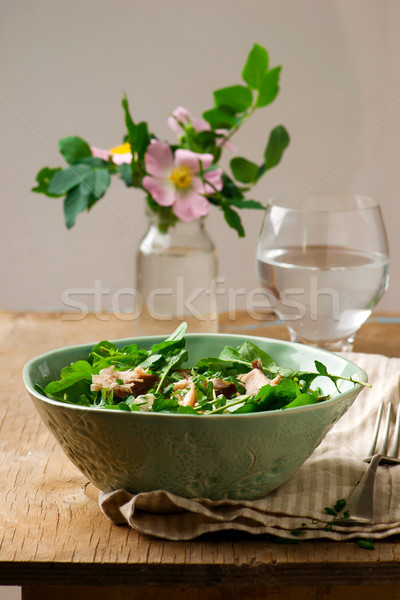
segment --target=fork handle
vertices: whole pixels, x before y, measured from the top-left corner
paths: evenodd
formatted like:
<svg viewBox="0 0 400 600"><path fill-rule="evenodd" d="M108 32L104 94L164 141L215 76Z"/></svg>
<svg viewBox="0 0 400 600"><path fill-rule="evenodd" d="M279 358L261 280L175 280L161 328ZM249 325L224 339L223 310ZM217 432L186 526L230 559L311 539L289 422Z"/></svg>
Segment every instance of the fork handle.
<svg viewBox="0 0 400 600"><path fill-rule="evenodd" d="M378 465L382 456L380 453L373 456L373 457L365 473L353 492L347 500L346 507L350 514L349 522L354 522L367 523L373 521L373 497L375 478Z"/></svg>

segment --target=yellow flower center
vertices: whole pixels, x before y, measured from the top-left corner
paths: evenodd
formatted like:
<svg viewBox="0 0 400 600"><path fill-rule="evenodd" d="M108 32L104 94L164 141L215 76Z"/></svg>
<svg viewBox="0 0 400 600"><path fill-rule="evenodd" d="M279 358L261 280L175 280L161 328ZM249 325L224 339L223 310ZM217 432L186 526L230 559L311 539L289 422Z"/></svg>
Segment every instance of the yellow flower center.
<svg viewBox="0 0 400 600"><path fill-rule="evenodd" d="M131 153L131 147L129 143L127 142L123 144L116 147L111 148L110 151L113 154L122 154Z"/></svg>
<svg viewBox="0 0 400 600"><path fill-rule="evenodd" d="M193 179L189 167L185 166L178 166L180 167L173 168L170 173L169 178L172 183L178 188L184 189L190 186Z"/></svg>

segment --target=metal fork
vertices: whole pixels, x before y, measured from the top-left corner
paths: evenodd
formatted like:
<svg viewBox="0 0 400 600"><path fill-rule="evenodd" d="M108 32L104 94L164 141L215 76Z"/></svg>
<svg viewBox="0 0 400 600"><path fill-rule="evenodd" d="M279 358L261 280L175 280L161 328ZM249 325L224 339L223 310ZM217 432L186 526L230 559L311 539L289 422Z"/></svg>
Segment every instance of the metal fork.
<svg viewBox="0 0 400 600"><path fill-rule="evenodd" d="M353 492L347 500L345 509L349 511L349 518L343 518L335 519L335 523L370 523L373 519L374 510L373 497L376 472L379 465L387 465L400 464L400 460L397 456L400 427L400 407L397 412L396 421L392 437L392 443L388 452L388 445L391 417L393 408L392 403L388 404L386 419L383 437L381 446L378 452L376 452L377 441L381 423L383 408L383 402L381 402L378 411L371 447L367 456L363 461L371 463L362 478Z"/></svg>

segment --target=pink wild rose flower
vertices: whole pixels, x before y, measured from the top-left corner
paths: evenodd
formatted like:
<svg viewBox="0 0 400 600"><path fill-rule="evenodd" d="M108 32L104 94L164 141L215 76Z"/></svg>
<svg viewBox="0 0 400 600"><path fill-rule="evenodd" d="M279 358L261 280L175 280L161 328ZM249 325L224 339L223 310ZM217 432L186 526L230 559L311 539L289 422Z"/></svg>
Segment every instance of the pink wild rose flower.
<svg viewBox="0 0 400 600"><path fill-rule="evenodd" d="M171 129L178 137L182 137L182 129L184 129L186 125L190 124L196 132L207 131L212 130L208 122L201 118L194 118L189 111L183 107L177 107L168 118L168 124ZM221 146L232 151L237 151L236 147L230 142L224 139L224 137L221 137L216 140L216 146ZM215 133L225 137L227 132L225 129L216 129Z"/></svg>
<svg viewBox="0 0 400 600"><path fill-rule="evenodd" d="M209 154L200 154L184 149L177 149L174 155L168 144L153 139L148 147L145 157L145 164L148 175L143 178L142 182L143 186L157 203L162 206L171 207L175 215L184 222L189 222L196 218L207 215L210 209L210 203L204 195L213 193L222 189L222 169L217 169L203 174L204 182L199 176L200 164L203 171L209 168L213 161L213 156Z"/></svg>
<svg viewBox="0 0 400 600"><path fill-rule="evenodd" d="M132 156L130 144L126 142L126 143L108 150L103 149L92 146L91 147L92 156L107 161L111 158L113 163L117 165L125 164L130 164L132 160Z"/></svg>
<svg viewBox="0 0 400 600"><path fill-rule="evenodd" d="M168 118L168 124L172 131L179 137L182 133L182 129L188 124L192 125L195 131L201 131L210 130L210 126L204 119L200 118L195 118L191 115L189 111L183 107L177 107Z"/></svg>

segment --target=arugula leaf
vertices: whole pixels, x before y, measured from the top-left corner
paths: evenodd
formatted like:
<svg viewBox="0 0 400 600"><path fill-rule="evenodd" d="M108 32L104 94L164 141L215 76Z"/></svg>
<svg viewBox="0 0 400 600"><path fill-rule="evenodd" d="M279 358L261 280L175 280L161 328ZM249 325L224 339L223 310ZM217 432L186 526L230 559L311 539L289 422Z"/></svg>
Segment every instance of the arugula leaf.
<svg viewBox="0 0 400 600"><path fill-rule="evenodd" d="M275 410L291 408L298 406L304 406L318 402L318 393L303 393L298 383L290 379L283 379L276 385L267 384L260 389L256 396L248 399L245 405L234 411L234 414Z"/></svg>
<svg viewBox="0 0 400 600"><path fill-rule="evenodd" d="M118 351L117 347L113 343L106 340L103 340L96 344L92 349L89 355L89 361L95 361L99 357L110 357Z"/></svg>
<svg viewBox="0 0 400 600"><path fill-rule="evenodd" d="M357 540L357 545L362 548L365 549L370 550L374 550L375 548L374 542L370 539L361 539Z"/></svg>
<svg viewBox="0 0 400 600"><path fill-rule="evenodd" d="M180 405L179 404L176 398L168 397L164 397L158 393L155 398L153 402L152 408L152 412L176 412Z"/></svg>
<svg viewBox="0 0 400 600"><path fill-rule="evenodd" d="M195 368L201 370L209 369L211 371L221 370L225 375L231 371L242 372L252 369L252 362L260 360L264 369L269 373L274 373L278 372L278 368L270 355L251 342L245 342L236 348L225 346L221 351L218 357L211 357L200 359Z"/></svg>
<svg viewBox="0 0 400 600"><path fill-rule="evenodd" d="M160 343L153 345L151 349L151 354L157 354L162 353L169 352L174 349L181 348L185 345L184 337L186 333L187 329L187 322L182 322L176 329L167 339Z"/></svg>
<svg viewBox="0 0 400 600"><path fill-rule="evenodd" d="M343 499L338 499L336 503L335 504L334 508L338 514L340 512L346 507L346 499L342 498Z"/></svg>
<svg viewBox="0 0 400 600"><path fill-rule="evenodd" d="M269 354L264 351L256 345L250 342L245 342L240 346L238 348L238 352L241 357L248 361L248 363L251 367L251 363L255 361L260 360L264 369L267 371L277 368L277 366L275 362Z"/></svg>
<svg viewBox="0 0 400 600"><path fill-rule="evenodd" d="M184 414L199 415L199 413L193 408L189 406L182 406L180 404L177 410L177 414Z"/></svg>
<svg viewBox="0 0 400 600"><path fill-rule="evenodd" d="M60 380L51 382L44 388L46 393L54 394L67 388L78 382L86 379L91 381L92 376L95 372L94 368L88 361L80 360L62 369L61 373Z"/></svg>
<svg viewBox="0 0 400 600"><path fill-rule="evenodd" d="M167 376L172 370L173 368L176 369L183 363L187 360L188 356L187 350L182 349L177 352L169 354L165 357L165 364L158 372L159 377L160 375L160 380L156 391L159 392Z"/></svg>
<svg viewBox="0 0 400 600"><path fill-rule="evenodd" d="M326 366L324 364L317 360L315 360L314 363L319 374L327 377L332 381L336 388L339 393L340 391L338 387L337 382L337 381L341 379L340 377L330 375L327 370Z"/></svg>
<svg viewBox="0 0 400 600"><path fill-rule="evenodd" d="M60 401L60 399L59 397L54 395L47 391L47 392L38 384L34 384L34 389L42 395L51 399L55 400Z"/></svg>
<svg viewBox="0 0 400 600"><path fill-rule="evenodd" d="M157 363L158 363L163 360L163 355L161 354L153 354L144 359L145 360L140 363L140 366L144 369L146 369L150 367L156 368Z"/></svg>
<svg viewBox="0 0 400 600"><path fill-rule="evenodd" d="M284 409L291 408L313 404L318 403L318 392L312 392L314 393L307 392L299 393L294 400L293 400L288 404L283 407Z"/></svg>
<svg viewBox="0 0 400 600"><path fill-rule="evenodd" d="M286 406L300 394L300 389L297 383L291 380L282 379L277 385L267 384L261 388L256 396L255 401L258 402L258 406L257 410L260 411L273 410L280 409Z"/></svg>

